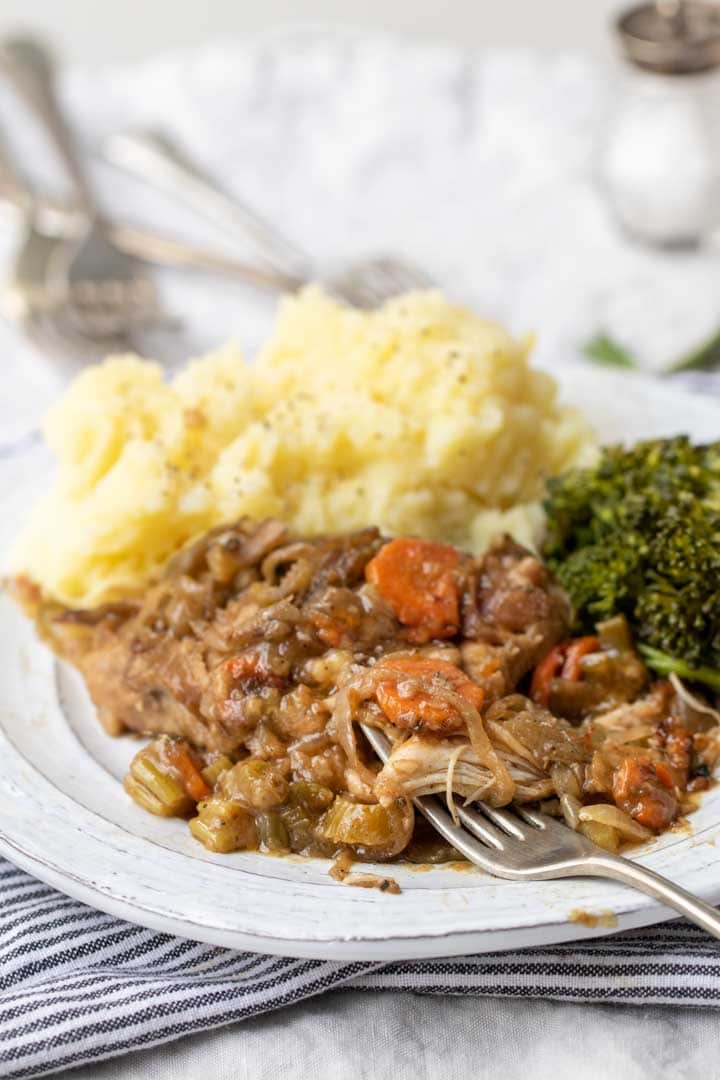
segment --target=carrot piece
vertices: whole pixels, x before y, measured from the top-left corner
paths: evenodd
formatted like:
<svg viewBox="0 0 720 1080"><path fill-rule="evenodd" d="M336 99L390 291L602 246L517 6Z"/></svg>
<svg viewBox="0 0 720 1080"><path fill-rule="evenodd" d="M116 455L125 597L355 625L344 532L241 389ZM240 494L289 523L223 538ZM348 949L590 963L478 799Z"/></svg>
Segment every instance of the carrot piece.
<svg viewBox="0 0 720 1080"><path fill-rule="evenodd" d="M558 676L564 663L567 650L567 643L561 643L550 650L535 668L531 682L530 695L533 701L545 707L549 704L551 685L552 681Z"/></svg>
<svg viewBox="0 0 720 1080"><path fill-rule="evenodd" d="M179 771L188 795L197 802L205 798L211 794L211 789L207 784L195 764L188 750L181 743L171 743L168 747L167 755L169 763Z"/></svg>
<svg viewBox="0 0 720 1080"><path fill-rule="evenodd" d="M262 670L261 658L257 652L246 652L227 660L226 665L227 669L232 678L241 681L261 678Z"/></svg>
<svg viewBox="0 0 720 1080"><path fill-rule="evenodd" d="M693 739L690 733L679 720L671 715L662 722L658 730L664 738L664 750L667 757L667 768L673 778L673 783L680 787L685 787L692 759Z"/></svg>
<svg viewBox="0 0 720 1080"><path fill-rule="evenodd" d="M444 734L463 729L464 721L460 714L445 702L436 700L424 693L418 693L407 696L402 695L398 688L398 681L389 681L378 684L376 692L377 701L387 718L398 727L407 728L421 727ZM409 676L431 678L453 690L479 710L483 702L483 690L455 665L447 661L420 656L388 657L378 662L376 669L386 669Z"/></svg>
<svg viewBox="0 0 720 1080"><path fill-rule="evenodd" d="M617 805L645 827L657 832L662 831L670 825L677 815L678 803L672 788L672 779L662 764L657 765L644 758L627 758L616 770L613 778L612 795Z"/></svg>
<svg viewBox="0 0 720 1080"><path fill-rule="evenodd" d="M234 657L225 662L226 669L231 678L239 682L244 692L252 692L266 686L282 686L284 682L283 678L269 670L261 654L255 650L251 650Z"/></svg>
<svg viewBox="0 0 720 1080"><path fill-rule="evenodd" d="M581 661L584 656L600 650L601 646L598 636L586 636L567 642L566 654L561 677L570 681L579 681L582 675Z"/></svg>
<svg viewBox="0 0 720 1080"><path fill-rule="evenodd" d="M601 646L598 638L594 636L586 636L557 644L539 663L535 669L531 682L530 696L535 701L546 708L549 702L552 680L558 677L575 682L582 678L582 659L585 655L599 650Z"/></svg>
<svg viewBox="0 0 720 1080"><path fill-rule="evenodd" d="M436 638L450 637L457 633L459 626L459 587L457 576L460 554L457 549L451 546L422 540L398 538L383 546L365 568L366 579L374 586L393 611L400 622L411 628L408 639L420 643Z"/></svg>
<svg viewBox="0 0 720 1080"><path fill-rule="evenodd" d="M337 648L341 646L345 636L345 630L341 623L337 620L321 612L314 612L311 616L311 621L315 627L319 639L326 645L333 648Z"/></svg>
<svg viewBox="0 0 720 1080"><path fill-rule="evenodd" d="M357 613L348 608L332 615L322 611L316 610L309 612L309 619L315 628L318 637L324 644L334 648L340 647L344 645L352 646L353 634L361 623Z"/></svg>
<svg viewBox="0 0 720 1080"><path fill-rule="evenodd" d="M670 790L674 790L675 786L675 780L670 766L660 762L655 764L655 771L660 781Z"/></svg>

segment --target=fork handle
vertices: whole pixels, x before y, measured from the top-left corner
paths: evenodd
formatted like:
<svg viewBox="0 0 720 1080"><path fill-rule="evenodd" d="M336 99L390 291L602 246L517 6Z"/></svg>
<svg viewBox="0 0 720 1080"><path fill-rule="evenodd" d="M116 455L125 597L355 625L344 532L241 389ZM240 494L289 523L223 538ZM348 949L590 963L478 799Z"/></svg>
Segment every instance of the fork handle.
<svg viewBox="0 0 720 1080"><path fill-rule="evenodd" d="M110 235L116 247L125 252L145 260L165 265L201 269L236 277L258 286L284 292L297 292L305 282L301 279L270 267L256 266L232 257L228 257L143 228L121 224L112 224L110 228Z"/></svg>
<svg viewBox="0 0 720 1080"><path fill-rule="evenodd" d="M587 876L598 876L612 879L628 885L654 898L671 907L716 938L720 940L720 912L714 907L657 873L635 862L609 854L593 855L588 858L578 861L572 873Z"/></svg>
<svg viewBox="0 0 720 1080"><path fill-rule="evenodd" d="M103 154L107 161L139 179L150 183L182 202L230 235L243 234L252 238L269 268L294 277L308 278L311 259L297 248L249 205L225 189L166 134L153 131L129 131L110 135L104 143Z"/></svg>
<svg viewBox="0 0 720 1080"><path fill-rule="evenodd" d="M55 68L50 53L38 40L30 37L7 36L0 39L0 68L33 111L51 138L82 203L82 209L91 217L97 215L98 209L95 198L87 178L72 134L60 105L55 86Z"/></svg>
<svg viewBox="0 0 720 1080"><path fill-rule="evenodd" d="M11 158L4 141L0 141L0 199L13 203L21 209L27 209L33 206L34 200L27 183L21 175Z"/></svg>

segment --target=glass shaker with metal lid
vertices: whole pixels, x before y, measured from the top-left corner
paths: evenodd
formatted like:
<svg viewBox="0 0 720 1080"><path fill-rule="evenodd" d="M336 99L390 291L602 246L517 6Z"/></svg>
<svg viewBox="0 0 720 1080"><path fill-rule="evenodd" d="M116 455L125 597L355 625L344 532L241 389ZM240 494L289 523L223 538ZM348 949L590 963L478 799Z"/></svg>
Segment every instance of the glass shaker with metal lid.
<svg viewBox="0 0 720 1080"><path fill-rule="evenodd" d="M705 0L658 0L658 4L638 6L622 14L617 21L618 38L628 64L610 113L602 149L601 172L606 192L619 223L634 237L657 246L697 245L720 228L720 4Z"/></svg>

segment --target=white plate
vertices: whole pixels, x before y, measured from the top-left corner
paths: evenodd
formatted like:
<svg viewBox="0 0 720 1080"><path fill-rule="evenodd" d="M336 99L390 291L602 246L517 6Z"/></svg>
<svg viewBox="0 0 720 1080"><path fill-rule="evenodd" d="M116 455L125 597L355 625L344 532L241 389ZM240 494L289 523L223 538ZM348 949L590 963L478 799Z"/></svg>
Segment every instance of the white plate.
<svg viewBox="0 0 720 1080"><path fill-rule="evenodd" d="M335 959L382 960L450 955L539 944L609 932L601 926L590 931L567 919L572 910L615 913L618 928L636 927L670 917L667 908L616 884L588 880L512 884L471 870L391 868L403 889L398 896L333 883L323 860L281 859L247 853L215 856L194 843L184 822L154 818L140 810L125 795L119 781L137 744L130 736L112 740L100 730L78 675L56 664L12 604L0 601L0 637L3 661L0 680L0 853L59 889L98 908L149 927L224 946L290 955ZM630 439L688 431L698 440L720 438L720 409L715 401L683 393L670 384L650 383L641 377L574 367L563 369L561 379L566 397L584 406L604 439ZM638 859L712 901L720 898L720 786L707 795L688 832L668 834L643 850ZM0 494L4 511L0 540L5 545L37 490L47 481L48 459L42 450L20 460L0 464Z"/></svg>

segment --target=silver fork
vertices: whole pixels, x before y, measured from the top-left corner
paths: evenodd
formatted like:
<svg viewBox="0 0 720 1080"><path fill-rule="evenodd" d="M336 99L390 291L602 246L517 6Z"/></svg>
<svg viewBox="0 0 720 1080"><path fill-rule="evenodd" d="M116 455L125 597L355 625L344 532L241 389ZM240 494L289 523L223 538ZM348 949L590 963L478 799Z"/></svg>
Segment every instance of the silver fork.
<svg viewBox="0 0 720 1080"><path fill-rule="evenodd" d="M86 226L77 239L57 246L47 264L48 284L55 301L62 293L67 323L89 338L111 338L135 328L157 325L163 321L154 287L136 259L117 250L110 241L105 224L84 170L56 94L54 66L49 55L40 43L30 38L7 37L0 40L0 68L35 113L53 142L74 186L78 205L85 215Z"/></svg>
<svg viewBox="0 0 720 1080"><path fill-rule="evenodd" d="M56 302L46 280L48 263L56 257L63 240L47 235L37 228L34 210L23 211L22 235L3 294L3 311L21 326L28 338L44 353L81 360L97 359L112 351L125 351L131 347L130 340L121 333L109 334L105 332L100 338L90 336L75 324L64 304Z"/></svg>
<svg viewBox="0 0 720 1080"><path fill-rule="evenodd" d="M109 348L126 350L130 342L122 335L97 341L78 331L69 321L62 291L57 296L48 285L48 264L57 257L59 249L67 242L64 236L52 230L51 211L37 203L28 185L16 169L4 146L0 145L0 198L15 205L21 216L20 240L2 294L2 307L5 314L20 325L26 334L42 351L65 357L88 359L107 353ZM63 223L67 224L67 217L63 217Z"/></svg>
<svg viewBox="0 0 720 1080"><path fill-rule="evenodd" d="M581 876L609 878L626 884L672 907L716 938L720 938L720 911L655 872L625 858L605 851L555 818L516 804L509 808L497 809L480 802L469 806L457 805L457 812L462 825L457 825L438 799L430 795L413 799L416 807L456 849L472 862L493 875L514 880L554 879ZM361 728L368 741L383 762L389 758L391 743L381 731L363 724Z"/></svg>
<svg viewBox="0 0 720 1080"><path fill-rule="evenodd" d="M189 158L166 134L151 131L120 132L108 137L103 146L103 156L107 161L137 178L153 184L184 203L221 228L226 235L249 236L265 265L279 276L264 281L293 291L317 277L312 271L313 259L282 235L243 200L227 191L197 163ZM372 309L393 296L410 290L432 287L433 282L425 272L403 260L388 255L361 261L338 274L321 280L329 292L355 307ZM135 252L143 254L142 237L135 235Z"/></svg>

